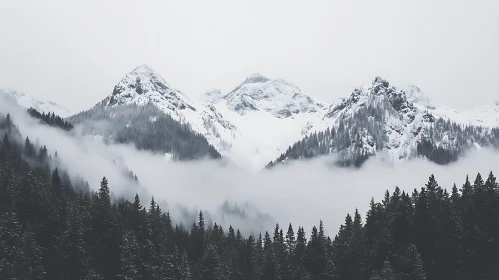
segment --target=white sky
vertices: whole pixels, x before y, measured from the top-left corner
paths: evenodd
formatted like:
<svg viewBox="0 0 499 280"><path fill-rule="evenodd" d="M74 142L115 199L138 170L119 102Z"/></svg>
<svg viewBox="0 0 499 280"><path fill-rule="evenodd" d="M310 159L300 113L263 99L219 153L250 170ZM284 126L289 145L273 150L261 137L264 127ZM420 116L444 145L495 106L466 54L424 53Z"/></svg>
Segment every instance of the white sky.
<svg viewBox="0 0 499 280"><path fill-rule="evenodd" d="M438 104L444 104L460 108L489 103L499 99L499 0L476 0L402 1L398 0L334 1L255 0L247 1L222 0L202 1L110 1L16 1L0 0L0 86L18 89L38 98L53 100L75 110L86 109L110 94L115 84L138 64L149 63L174 87L193 97L198 97L210 88L218 88L227 93L250 74L257 72L272 78L282 77L301 87L308 94L326 102L349 95L354 87L369 82L377 75L383 76L396 85L416 84Z"/></svg>

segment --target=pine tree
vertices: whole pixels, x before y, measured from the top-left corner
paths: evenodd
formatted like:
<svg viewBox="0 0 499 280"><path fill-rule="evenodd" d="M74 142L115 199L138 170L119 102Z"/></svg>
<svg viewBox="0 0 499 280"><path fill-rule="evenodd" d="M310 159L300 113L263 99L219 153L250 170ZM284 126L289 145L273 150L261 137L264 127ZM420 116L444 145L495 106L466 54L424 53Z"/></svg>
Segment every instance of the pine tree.
<svg viewBox="0 0 499 280"><path fill-rule="evenodd" d="M94 257L92 260L92 265L95 269L97 274L101 275L105 278L111 278L118 274L117 273L121 266L120 261L120 244L121 236L115 223L115 218L110 199L109 188L107 179L104 177L101 182L96 198L92 215L92 224L93 230L91 239L92 243L91 245Z"/></svg>
<svg viewBox="0 0 499 280"><path fill-rule="evenodd" d="M107 178L105 177L104 176L100 184L100 188L98 194L99 202L101 209L101 211L108 211L110 207L111 202L110 201L110 193Z"/></svg>
<svg viewBox="0 0 499 280"><path fill-rule="evenodd" d="M226 279L235 280L242 280L243 278L243 276L240 270L238 263L238 258L236 255L236 257L231 259L230 262L230 270L228 274L228 278Z"/></svg>
<svg viewBox="0 0 499 280"><path fill-rule="evenodd" d="M186 252L185 250L182 254L182 256L179 269L180 271L180 280L190 280L192 279L191 272L188 261Z"/></svg>
<svg viewBox="0 0 499 280"><path fill-rule="evenodd" d="M306 241L305 233L303 227L299 227L298 229L297 240L294 255L295 257L293 261L293 264L297 265L302 264L305 255L306 247L307 239Z"/></svg>
<svg viewBox="0 0 499 280"><path fill-rule="evenodd" d="M181 278L182 273L181 268L183 264L180 262L182 261L178 251L177 247L174 248L173 253L168 251L166 247L162 247L157 255L156 260L158 263L157 267L155 267L150 277L156 279L176 279Z"/></svg>
<svg viewBox="0 0 499 280"><path fill-rule="evenodd" d="M323 272L326 265L326 254L324 245L324 241L321 237L316 227L314 226L311 233L310 240L307 245L305 254L304 259L304 266L309 273L315 278L319 277Z"/></svg>
<svg viewBox="0 0 499 280"><path fill-rule="evenodd" d="M119 279L129 280L142 279L139 269L140 257L139 246L135 237L134 233L131 231L126 231L123 235L122 245L121 252L121 259L120 257L121 264L118 275Z"/></svg>
<svg viewBox="0 0 499 280"><path fill-rule="evenodd" d="M219 277L224 276L224 273L220 257L213 246L208 245L200 261L198 269L199 269L199 279L209 280L210 279L224 279Z"/></svg>
<svg viewBox="0 0 499 280"><path fill-rule="evenodd" d="M294 252L296 241L295 242L295 237L292 225L290 222L287 233L285 241L288 252Z"/></svg>
<svg viewBox="0 0 499 280"><path fill-rule="evenodd" d="M400 277L405 280L422 280L426 279L426 274L423 263L421 259L419 254L418 254L416 246L411 243L405 251L403 255L399 258L398 262L401 263L401 270Z"/></svg>
<svg viewBox="0 0 499 280"><path fill-rule="evenodd" d="M394 271L393 270L391 263L387 260L386 260L383 268L381 274L381 279L386 280L396 280L396 275Z"/></svg>
<svg viewBox="0 0 499 280"><path fill-rule="evenodd" d="M63 235L63 242L62 247L64 259L64 263L63 267L64 271L63 276L66 279L83 279L89 275L89 254L85 240L85 234L81 218L77 210L73 210L69 218L68 225L64 234Z"/></svg>
<svg viewBox="0 0 499 280"><path fill-rule="evenodd" d="M327 261L327 263L323 273L322 274L322 278L320 279L329 280L339 280L340 278L339 274L335 265L331 257Z"/></svg>
<svg viewBox="0 0 499 280"><path fill-rule="evenodd" d="M41 256L41 248L38 246L33 238L33 234L29 228L23 229L18 220L15 214L11 212L7 212L0 216L0 279L44 279L46 275L42 263L40 262Z"/></svg>

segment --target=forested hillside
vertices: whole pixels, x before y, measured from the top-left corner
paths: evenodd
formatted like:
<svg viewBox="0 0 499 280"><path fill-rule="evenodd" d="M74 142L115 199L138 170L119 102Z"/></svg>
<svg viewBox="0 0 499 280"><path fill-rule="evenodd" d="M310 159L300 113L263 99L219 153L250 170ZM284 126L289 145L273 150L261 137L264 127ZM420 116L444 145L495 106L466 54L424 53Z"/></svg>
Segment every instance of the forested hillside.
<svg viewBox="0 0 499 280"><path fill-rule="evenodd" d="M270 162L266 167L270 168L277 164L292 160L311 158L336 152L339 156L338 164L349 166L353 165L359 167L371 156L383 151L390 152L400 147L391 144L390 137L394 134L400 133L403 128L390 125L390 129L386 129L387 123L399 118L398 113L391 104L378 103L378 104L361 107L349 118L340 119L338 126L333 126L324 131L312 133L291 146L274 161ZM467 126L432 116L430 113L423 116L425 125L417 128L411 132L414 136L420 135L420 138L399 158L407 158L422 157L438 164L446 164L456 161L461 154L475 147L499 147L499 128L486 128L478 126ZM401 135L396 137L405 137Z"/></svg>
<svg viewBox="0 0 499 280"><path fill-rule="evenodd" d="M55 113L54 112L50 112L44 113L46 112L40 112L34 108L33 109L32 107L27 109L27 110L31 117L38 119L45 124L56 127L58 127L67 131L68 131L74 128L74 126L59 116L55 115Z"/></svg>
<svg viewBox="0 0 499 280"><path fill-rule="evenodd" d="M47 152L47 148L34 146L28 138L22 138L10 117L1 117L0 128L3 139L0 145L0 279L367 279L498 279L499 251L499 187L492 172L484 182L479 173L473 183L467 179L460 189L455 185L450 193L439 185L432 175L424 187L415 186L413 194L402 192L397 188L391 194L387 191L382 202L372 201L364 220L358 210L352 215L347 214L344 223L334 237L325 236L322 223L308 231L298 225L276 226L273 232L264 232L257 236L242 236L237 229L205 224L203 213L199 214L198 222L188 227L173 225L168 212L163 212L153 199L144 205L137 195L134 202L111 199L107 180L103 177L98 192L91 191L83 180L72 181L64 170L51 169L51 157Z"/></svg>
<svg viewBox="0 0 499 280"><path fill-rule="evenodd" d="M150 103L143 106L132 104L105 108L99 105L87 111L82 112L69 118L68 121L72 123L81 125L84 133L104 136L106 140L119 143L133 143L139 149L141 149L170 154L174 159L185 160L199 159L204 157L211 158L221 158L221 156L215 148L209 144L204 136L193 131L188 124L180 123L162 112Z"/></svg>

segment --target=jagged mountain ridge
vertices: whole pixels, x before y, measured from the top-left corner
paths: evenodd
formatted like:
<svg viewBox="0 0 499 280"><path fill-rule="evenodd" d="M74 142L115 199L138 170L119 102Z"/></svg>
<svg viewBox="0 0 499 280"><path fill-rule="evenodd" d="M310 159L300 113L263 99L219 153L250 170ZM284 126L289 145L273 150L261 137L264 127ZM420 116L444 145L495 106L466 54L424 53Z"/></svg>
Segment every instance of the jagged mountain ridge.
<svg viewBox="0 0 499 280"><path fill-rule="evenodd" d="M197 134L208 140L201 140L195 145L201 145L207 156L218 158L220 154L226 144L220 141L219 131L225 132L233 126L226 121L215 111L191 99L170 85L148 65L140 65L130 72L115 85L111 94L88 111L76 115L69 118L73 123L87 122L97 116L98 120L104 119L114 123L119 122L121 134L131 125L151 126L153 122L155 128L163 131L155 131L156 135L168 135L168 139L147 140L151 142L157 142L152 150L183 155L179 158L198 158L202 154L198 150L195 155L189 155L184 151L177 150L165 147L172 141L177 142L173 146L181 147L179 139L172 139L172 133L165 131L172 128L176 130L181 125L191 139L198 138ZM163 128L157 126L156 119L162 113L173 119L169 120L158 119L167 123ZM121 120L114 120L112 115L117 113L123 119L130 118L130 123L121 123ZM127 139L132 143L140 137L128 135L120 139ZM147 107L150 116L145 116L143 111L138 110L136 106ZM118 135L111 134L106 136L119 140ZM91 133L94 128L85 130ZM145 145L138 146L151 147L151 144ZM155 137L152 133L148 133L150 137ZM175 125L172 121L178 122L179 125ZM136 129L131 126L128 130ZM118 112L123 108L125 112ZM98 133L107 133L102 130ZM129 115L125 114L128 109ZM159 143L162 141L167 143Z"/></svg>
<svg viewBox="0 0 499 280"><path fill-rule="evenodd" d="M217 90L211 91L202 103L190 98L178 90L172 87L148 65L141 65L126 75L114 88L112 94L95 106L91 111L105 110L133 104L141 106L152 104L163 113L184 124L188 124L193 131L204 136L211 145L223 156L231 160L240 166L253 170L261 169L267 162L285 150L289 144L300 139L309 132L307 127L327 110L327 105L315 101L310 97L305 95L295 86L281 79L272 80L257 74L253 74L231 92L226 95ZM73 123L77 123L81 120L70 118Z"/></svg>
<svg viewBox="0 0 499 280"><path fill-rule="evenodd" d="M9 97L17 102L21 106L27 109L33 108L42 113L48 113L50 112L62 117L66 117L71 115L71 111L65 107L52 101L42 100L37 99L22 92L12 89L0 89L0 93Z"/></svg>
<svg viewBox="0 0 499 280"><path fill-rule="evenodd" d="M112 94L95 106L93 110L105 110L121 106L135 104L141 106L151 104L177 121L189 125L192 130L201 135L224 157L247 169L254 171L261 169L268 163L285 154L293 144L313 133L324 132L329 128L342 126L355 127L359 130L356 137L371 144L355 150L362 155L374 154L379 151L385 151L394 159L409 158L417 155L417 147L424 137L429 123L440 118L453 121L463 125L482 125L493 128L499 119L499 106L495 105L484 109L461 112L433 105L430 100L415 86L399 89L392 86L384 79L377 77L374 82L355 89L349 97L340 99L330 105L316 100L292 84L282 79L271 79L259 74L252 74L230 92L224 93L216 89L207 92L201 102L192 99L170 85L148 65L141 65L126 75L114 88ZM347 154L357 152L349 146L341 146L337 151ZM367 124L376 110L376 123ZM358 118L365 118L358 125L353 121Z"/></svg>
<svg viewBox="0 0 499 280"><path fill-rule="evenodd" d="M299 88L283 79L271 80L259 74L255 73L248 77L245 81L230 92L218 98L212 98L211 104L215 104L224 102L228 108L236 112L242 116L252 111L262 110L271 114L277 118L285 118L302 113L313 113L327 109L327 104L316 101L309 96L303 94Z"/></svg>
<svg viewBox="0 0 499 280"><path fill-rule="evenodd" d="M370 156L380 153L386 153L393 160L423 157L440 164L444 164L457 160L458 156L470 148L486 146L499 147L499 135L498 124L497 120L499 108L491 108L482 112L482 116L486 114L485 122L475 118L455 118L460 114L449 114L448 109L435 107L428 97L424 96L417 87L411 86L404 90L396 88L378 76L372 83L355 89L349 97L342 99L331 107L324 117L323 122L314 127L314 132L291 146L274 161L270 162L266 167L271 167L278 163L301 158L310 158L335 152L340 155L340 163L348 165L353 164L358 166ZM471 111L464 114L472 116L477 114Z"/></svg>

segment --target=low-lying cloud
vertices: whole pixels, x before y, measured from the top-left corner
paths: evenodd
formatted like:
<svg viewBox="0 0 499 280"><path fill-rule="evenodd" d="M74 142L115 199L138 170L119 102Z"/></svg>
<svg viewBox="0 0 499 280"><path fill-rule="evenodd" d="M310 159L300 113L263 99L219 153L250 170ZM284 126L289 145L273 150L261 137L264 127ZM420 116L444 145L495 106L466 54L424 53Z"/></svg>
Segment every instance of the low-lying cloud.
<svg viewBox="0 0 499 280"><path fill-rule="evenodd" d="M106 145L97 137L67 133L57 129L42 125L27 115L24 109L17 107L5 100L0 100L0 113L10 113L24 136L29 136L32 141L39 140L42 145L46 145L52 155L57 150L59 160L72 176L81 175L88 181L93 189L97 189L102 176L108 177L112 194L130 199L138 192L143 204L147 206L152 196L171 212L173 218L189 227L199 210L206 211L208 220L221 224L227 229L230 224L246 233L272 230L277 221L285 229L290 221L296 229L298 225L305 227L306 232L323 220L326 232L333 236L344 221L345 215L358 209L364 217L367 211L370 199L381 200L387 188L392 193L396 185L407 192L419 189L427 182L429 175L434 174L440 185L450 189L454 183L461 187L467 174L473 178L479 171L485 176L490 171L498 171L496 165L499 160L499 152L487 149L471 152L459 161L446 166L441 166L419 159L394 163L378 157L371 158L359 169L332 167L332 156L295 162L256 173L250 173L231 164L223 164L218 161L174 162L161 155L135 149L132 145ZM139 178L140 186L135 185L123 172L124 168L133 171Z"/></svg>

